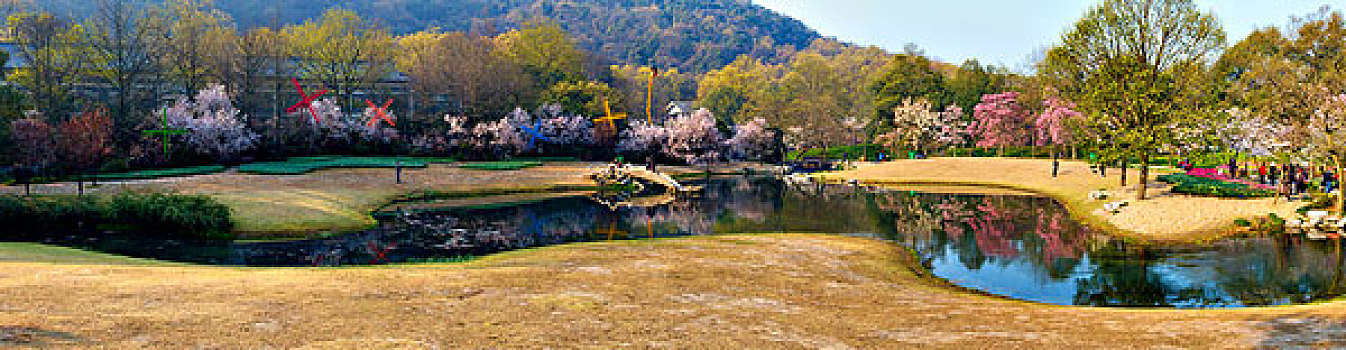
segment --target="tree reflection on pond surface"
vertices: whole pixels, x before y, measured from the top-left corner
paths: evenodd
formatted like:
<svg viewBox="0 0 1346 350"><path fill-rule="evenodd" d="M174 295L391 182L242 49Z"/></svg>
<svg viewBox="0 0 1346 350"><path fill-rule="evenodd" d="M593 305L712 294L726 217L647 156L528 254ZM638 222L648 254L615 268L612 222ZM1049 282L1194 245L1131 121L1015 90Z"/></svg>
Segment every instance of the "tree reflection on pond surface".
<svg viewBox="0 0 1346 350"><path fill-rule="evenodd" d="M1051 199L1031 196L934 194L847 186L798 185L767 178L721 178L708 181L702 194L651 207L610 207L587 198L565 198L521 205L399 215L366 232L320 239L277 242L240 242L171 240L134 236L77 234L59 238L36 238L10 234L9 240L33 240L131 256L207 264L262 266L324 266L455 260L515 249L587 241L733 233L796 232L836 233L881 238L913 249L922 265L936 275L960 286L1017 299L1067 305L1187 307L1225 307L1286 304L1326 300L1342 294L1342 248L1338 241L1311 241L1291 236L1231 239L1201 247L1147 248L1112 240L1072 220L1063 207Z"/></svg>

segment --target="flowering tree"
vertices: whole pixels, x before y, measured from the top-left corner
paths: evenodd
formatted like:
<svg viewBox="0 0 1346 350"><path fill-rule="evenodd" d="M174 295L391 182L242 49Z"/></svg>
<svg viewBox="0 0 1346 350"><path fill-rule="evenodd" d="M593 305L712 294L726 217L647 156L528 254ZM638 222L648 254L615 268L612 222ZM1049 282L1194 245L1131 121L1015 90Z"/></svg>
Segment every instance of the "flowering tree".
<svg viewBox="0 0 1346 350"><path fill-rule="evenodd" d="M908 97L902 104L894 109L893 125L894 129L890 132L879 137L880 143L887 147L894 148L904 145L911 147L919 152L927 146L932 146L937 138L938 125L941 119L941 113L934 111L929 101L924 99L914 100Z"/></svg>
<svg viewBox="0 0 1346 350"><path fill-rule="evenodd" d="M33 170L45 168L50 165L53 160L54 145L53 141L54 129L37 114L29 112L26 118L15 120L10 123L10 130L12 141L16 149L17 163L24 169L19 169L18 175L27 175ZM27 176L20 176L19 180L25 180L25 188L27 193Z"/></svg>
<svg viewBox="0 0 1346 350"><path fill-rule="evenodd" d="M668 137L668 131L664 126L655 124L649 124L644 121L636 120L628 129L622 132L622 137L618 144L618 151L626 153L651 154L657 154L661 153Z"/></svg>
<svg viewBox="0 0 1346 350"><path fill-rule="evenodd" d="M765 159L772 153L775 148L776 136L765 119L761 118L755 118L747 123L739 125L735 129L735 133L733 137L725 141L730 156L739 158L760 160Z"/></svg>
<svg viewBox="0 0 1346 350"><path fill-rule="evenodd" d="M112 121L103 110L95 110L86 112L61 124L58 133L57 144L63 163L73 170L81 173L97 167L105 156L111 153L111 149L109 145L112 126ZM83 190L82 179L79 179L79 188L81 195Z"/></svg>
<svg viewBox="0 0 1346 350"><path fill-rule="evenodd" d="M1052 97L1045 101L1046 107L1042 113L1038 115L1034 122L1037 133L1036 146L1053 146L1053 156L1058 155L1054 147L1071 144L1074 140L1070 125L1079 121L1083 117L1082 113L1075 111L1073 103Z"/></svg>
<svg viewBox="0 0 1346 350"><path fill-rule="evenodd" d="M983 147L1000 147L1000 153L1003 157L1004 146L1021 145L1027 144L1031 137L1030 115L1026 110L1017 100L1018 92L1007 92L1005 93L984 95L981 102L974 109L974 116L976 120L973 126L975 133L980 139L976 146Z"/></svg>
<svg viewBox="0 0 1346 350"><path fill-rule="evenodd" d="M189 146L187 151L197 156L213 158L218 162L225 163L238 160L241 155L257 147L260 136L248 128L240 119L240 111L234 106L223 85L216 84L200 91L193 100L181 99L167 109L167 123L169 128L190 130L186 135L178 136ZM147 118L152 121L158 118Z"/></svg>
<svg viewBox="0 0 1346 350"><path fill-rule="evenodd" d="M546 137L546 143L559 146L588 146L594 144L598 141L594 138L594 126L591 119L578 114L567 114L559 104L548 104L540 107L536 114L542 123L540 133Z"/></svg>
<svg viewBox="0 0 1346 350"><path fill-rule="evenodd" d="M971 142L973 134L972 123L966 120L963 109L955 105L950 105L945 111L940 113L939 118L936 122L934 140L939 146L948 147L953 147L965 145Z"/></svg>
<svg viewBox="0 0 1346 350"><path fill-rule="evenodd" d="M716 117L708 110L703 108L689 115L672 119L667 124L667 142L664 153L683 160L690 164L706 163L719 159L722 136L716 126Z"/></svg>
<svg viewBox="0 0 1346 350"><path fill-rule="evenodd" d="M1343 169L1346 165L1346 93L1334 96L1328 97L1310 119L1307 128L1308 144L1318 153L1326 157L1331 163L1335 169L1336 174L1343 174ZM1342 191L1336 198L1334 209L1340 212L1346 207L1346 195L1346 191Z"/></svg>

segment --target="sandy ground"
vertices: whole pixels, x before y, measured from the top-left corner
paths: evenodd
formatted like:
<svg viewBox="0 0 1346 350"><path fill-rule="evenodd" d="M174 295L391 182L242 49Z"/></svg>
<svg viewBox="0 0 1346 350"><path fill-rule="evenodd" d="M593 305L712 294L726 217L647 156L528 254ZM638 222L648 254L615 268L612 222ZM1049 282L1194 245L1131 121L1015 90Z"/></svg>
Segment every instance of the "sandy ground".
<svg viewBox="0 0 1346 350"><path fill-rule="evenodd" d="M1004 186L1050 195L1065 203L1076 215L1088 222L1098 223L1127 237L1150 241L1190 241L1214 238L1230 232L1235 220L1241 218L1249 219L1274 213L1282 217L1294 217L1296 209L1306 204L1301 202L1288 202L1283 199L1217 199L1168 193L1168 186L1153 181L1148 191L1150 199L1142 201L1136 200L1139 171L1134 169L1128 172L1129 187L1120 187L1120 169L1109 169L1106 178L1092 173L1085 162L1062 162L1058 178L1050 177L1051 160L992 158L939 158L926 160L909 160L863 165L855 170L822 175L829 179L856 179L866 183L909 184L915 183L938 184L982 184ZM1106 202L1129 199L1130 204L1115 215L1101 209ZM1101 189L1109 191L1116 196L1107 200L1090 200L1087 193Z"/></svg>
<svg viewBox="0 0 1346 350"><path fill-rule="evenodd" d="M959 292L912 272L910 254L889 244L869 239L810 235L757 235L577 244L503 254L464 264L332 269L282 269L82 265L0 262L0 346L135 348L291 348L314 349L581 348L813 348L836 349L899 348L1246 348L1292 346L1346 347L1346 304L1231 310L1130 310L1039 305Z"/></svg>

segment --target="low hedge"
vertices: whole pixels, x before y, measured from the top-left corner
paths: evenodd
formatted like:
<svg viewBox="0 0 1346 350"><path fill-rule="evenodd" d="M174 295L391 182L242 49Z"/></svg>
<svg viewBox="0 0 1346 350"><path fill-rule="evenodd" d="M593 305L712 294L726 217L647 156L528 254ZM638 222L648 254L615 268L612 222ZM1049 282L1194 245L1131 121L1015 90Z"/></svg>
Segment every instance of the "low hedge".
<svg viewBox="0 0 1346 350"><path fill-rule="evenodd" d="M532 161L520 161L506 162L495 162L469 163L460 165L460 168L478 170L501 171L518 170L542 165L542 162Z"/></svg>
<svg viewBox="0 0 1346 350"><path fill-rule="evenodd" d="M1248 198L1271 197L1276 195L1275 191L1264 189L1252 188L1246 184L1223 181L1215 179L1179 174L1172 174L1156 177L1159 181L1175 185L1170 192L1176 193L1227 198Z"/></svg>
<svg viewBox="0 0 1346 350"><path fill-rule="evenodd" d="M428 162L442 162L447 160L440 158L390 157L356 157L334 156L323 156L321 157L298 157L278 162L262 162L246 164L239 167L239 172L252 174L275 175L300 175L319 170L333 168L390 168L397 167L399 161L402 168L425 168Z"/></svg>
<svg viewBox="0 0 1346 350"><path fill-rule="evenodd" d="M163 193L140 193L127 192L109 196L32 196L0 195L0 224L7 233L39 235L61 235L72 230L112 227L122 230L195 238L231 238L232 223L230 219L230 209L206 196L193 196Z"/></svg>
<svg viewBox="0 0 1346 350"><path fill-rule="evenodd" d="M140 170L120 173L98 174L91 177L103 180L142 179L149 179L169 177L199 175L218 173L227 170L227 167L220 165L211 165L207 166L186 167L178 168Z"/></svg>

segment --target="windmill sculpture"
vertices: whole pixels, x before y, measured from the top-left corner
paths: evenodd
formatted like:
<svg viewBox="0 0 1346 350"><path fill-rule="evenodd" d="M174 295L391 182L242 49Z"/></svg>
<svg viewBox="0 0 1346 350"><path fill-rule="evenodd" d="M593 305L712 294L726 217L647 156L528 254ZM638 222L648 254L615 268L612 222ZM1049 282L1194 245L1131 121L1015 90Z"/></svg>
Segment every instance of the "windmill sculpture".
<svg viewBox="0 0 1346 350"><path fill-rule="evenodd" d="M612 113L609 102L605 100L604 103L605 113L605 117L593 119L596 124L606 122L608 127L600 130L604 132L602 133L602 137L610 137L615 136L617 131L616 122L618 120L627 119L627 113L620 113L616 114Z"/></svg>

